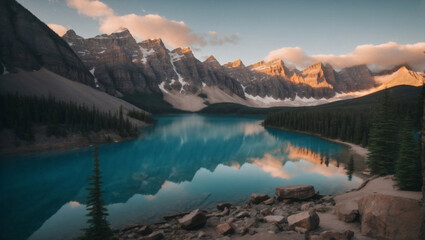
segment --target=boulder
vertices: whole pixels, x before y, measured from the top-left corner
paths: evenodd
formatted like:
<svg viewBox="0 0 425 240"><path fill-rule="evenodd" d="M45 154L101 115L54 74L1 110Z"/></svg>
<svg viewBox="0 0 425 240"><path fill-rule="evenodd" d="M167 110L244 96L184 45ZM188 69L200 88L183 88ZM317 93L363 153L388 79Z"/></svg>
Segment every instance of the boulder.
<svg viewBox="0 0 425 240"><path fill-rule="evenodd" d="M266 222L273 223L279 223L283 222L285 218L284 216L274 215L271 215L264 217L264 219Z"/></svg>
<svg viewBox="0 0 425 240"><path fill-rule="evenodd" d="M320 218L314 210L311 210L307 211L292 215L287 218L288 224L291 227L299 227L304 228L308 230L313 230L317 228L320 222Z"/></svg>
<svg viewBox="0 0 425 240"><path fill-rule="evenodd" d="M324 240L350 240L353 238L354 234L352 231L348 230L343 233L331 231L325 231L321 233L319 238L317 239Z"/></svg>
<svg viewBox="0 0 425 240"><path fill-rule="evenodd" d="M249 212L243 211L239 213L234 217L239 218L250 217L250 214L248 213Z"/></svg>
<svg viewBox="0 0 425 240"><path fill-rule="evenodd" d="M352 222L356 221L359 215L358 206L356 202L352 200L353 201L346 201L339 203L334 206L334 212L338 219L345 222Z"/></svg>
<svg viewBox="0 0 425 240"><path fill-rule="evenodd" d="M223 235L227 235L232 233L233 231L233 230L232 226L228 223L222 223L224 224L219 224L215 229L218 234Z"/></svg>
<svg viewBox="0 0 425 240"><path fill-rule="evenodd" d="M270 198L267 194L258 194L255 193L251 194L250 198L250 202L252 202L254 204L258 204Z"/></svg>
<svg viewBox="0 0 425 240"><path fill-rule="evenodd" d="M191 212L178 220L178 221L182 228L187 229L185 230L190 230L202 228L205 224L207 219L205 213L200 210L201 209L196 209Z"/></svg>
<svg viewBox="0 0 425 240"><path fill-rule="evenodd" d="M270 198L266 200L263 202L265 205L273 205L275 203L275 199L274 198Z"/></svg>
<svg viewBox="0 0 425 240"><path fill-rule="evenodd" d="M221 203L217 205L217 209L220 211L222 211L226 209L224 208L229 208L233 205L229 203Z"/></svg>
<svg viewBox="0 0 425 240"><path fill-rule="evenodd" d="M302 200L308 199L312 197L317 193L312 185L293 185L291 186L278 187L275 189L275 193L278 199L281 200L287 199Z"/></svg>
<svg viewBox="0 0 425 240"><path fill-rule="evenodd" d="M358 202L358 206L361 217L361 234L380 239L420 239L419 236L421 222L420 209L421 206L419 201L413 199L395 196L380 194L369 194L362 197Z"/></svg>

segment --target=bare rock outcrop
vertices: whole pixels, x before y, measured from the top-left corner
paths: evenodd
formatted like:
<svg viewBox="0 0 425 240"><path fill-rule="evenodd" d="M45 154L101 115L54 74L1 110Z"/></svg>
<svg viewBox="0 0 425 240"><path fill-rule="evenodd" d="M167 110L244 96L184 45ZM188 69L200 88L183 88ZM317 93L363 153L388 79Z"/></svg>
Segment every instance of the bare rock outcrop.
<svg viewBox="0 0 425 240"><path fill-rule="evenodd" d="M47 26L15 0L4 0L0 2L0 62L1 66L0 75L5 69L9 72L17 72L19 68L27 71L38 70L43 67L63 77L89 85L93 87L95 86L94 78L81 61L79 57L70 47L67 43Z"/></svg>
<svg viewBox="0 0 425 240"><path fill-rule="evenodd" d="M297 227L302 228L308 230L312 230L316 229L319 225L320 221L320 219L316 212L314 210L311 210L307 211L292 215L287 218L288 224L291 227Z"/></svg>
<svg viewBox="0 0 425 240"><path fill-rule="evenodd" d="M291 186L278 187L275 189L275 193L279 200L287 199L302 200L308 199L312 197L317 193L312 185L293 185Z"/></svg>
<svg viewBox="0 0 425 240"><path fill-rule="evenodd" d="M419 239L420 221L420 204L417 200L400 197L381 194L370 194L361 198L358 203L361 217L361 231L363 235L366 235L380 239Z"/></svg>
<svg viewBox="0 0 425 240"><path fill-rule="evenodd" d="M178 221L182 228L189 230L192 230L202 228L205 224L207 219L205 213L200 210L201 209L197 209L192 211L191 212L178 220Z"/></svg>

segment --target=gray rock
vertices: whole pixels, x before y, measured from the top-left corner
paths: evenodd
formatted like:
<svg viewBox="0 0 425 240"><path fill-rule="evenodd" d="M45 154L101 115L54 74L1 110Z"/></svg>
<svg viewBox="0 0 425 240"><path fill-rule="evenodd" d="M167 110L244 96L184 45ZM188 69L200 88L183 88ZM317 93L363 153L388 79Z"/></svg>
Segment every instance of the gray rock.
<svg viewBox="0 0 425 240"><path fill-rule="evenodd" d="M232 205L233 204L228 203L221 203L217 205L217 209L220 211L226 210L225 209L225 208L229 208L229 210Z"/></svg>
<svg viewBox="0 0 425 240"><path fill-rule="evenodd" d="M239 218L250 217L250 214L248 212L244 211L240 212L236 215L236 218Z"/></svg>
<svg viewBox="0 0 425 240"><path fill-rule="evenodd" d="M276 196L280 199L286 199L303 200L308 199L312 197L316 194L314 187L311 185L291 185L293 186L289 186L279 187L275 189Z"/></svg>
<svg viewBox="0 0 425 240"><path fill-rule="evenodd" d="M265 205L273 205L275 203L275 199L274 198L270 198L266 200L263 202Z"/></svg>
<svg viewBox="0 0 425 240"><path fill-rule="evenodd" d="M267 216L263 218L266 222L273 223L280 223L284 221L285 219L285 217L278 215L271 215Z"/></svg>
<svg viewBox="0 0 425 240"><path fill-rule="evenodd" d="M307 211L292 215L287 218L288 224L291 227L300 227L304 228L308 230L313 230L317 228L320 222L320 218L314 210L311 210Z"/></svg>
<svg viewBox="0 0 425 240"><path fill-rule="evenodd" d="M200 210L201 209L196 209L191 212L178 220L178 221L182 228L187 229L185 230L190 230L202 228L206 223L207 219L205 213Z"/></svg>
<svg viewBox="0 0 425 240"><path fill-rule="evenodd" d="M302 204L301 207L301 211L305 211L310 209L314 207L314 203L312 202L307 202L309 203Z"/></svg>
<svg viewBox="0 0 425 240"><path fill-rule="evenodd" d="M219 224L215 229L218 234L223 235L227 235L232 233L233 231L233 230L232 226L228 223L222 223L224 224Z"/></svg>
<svg viewBox="0 0 425 240"><path fill-rule="evenodd" d="M258 204L270 198L267 194L258 194L252 193L254 194L251 194L250 198L250 202L252 202L254 204Z"/></svg>
<svg viewBox="0 0 425 240"><path fill-rule="evenodd" d="M346 201L339 203L334 206L334 212L338 219L345 222L352 222L356 221L359 215L359 212L357 203L353 200L349 201Z"/></svg>
<svg viewBox="0 0 425 240"><path fill-rule="evenodd" d="M354 234L352 231L348 230L343 233L332 231L325 231L321 233L319 239L322 240L350 240L353 238Z"/></svg>

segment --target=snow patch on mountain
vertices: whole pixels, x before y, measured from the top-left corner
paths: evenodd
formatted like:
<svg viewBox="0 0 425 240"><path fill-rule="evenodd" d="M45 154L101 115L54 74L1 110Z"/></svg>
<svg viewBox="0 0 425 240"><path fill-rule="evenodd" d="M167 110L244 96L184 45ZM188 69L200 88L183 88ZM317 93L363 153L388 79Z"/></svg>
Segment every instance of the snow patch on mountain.
<svg viewBox="0 0 425 240"><path fill-rule="evenodd" d="M257 101L261 102L265 104L278 103L283 101L280 99L276 99L270 96L268 96L266 95L265 97L255 96L245 93L245 97L251 99L255 101Z"/></svg>
<svg viewBox="0 0 425 240"><path fill-rule="evenodd" d="M5 75L9 73L7 70L7 67L6 69L5 65L2 64L3 70L3 75Z"/></svg>
<svg viewBox="0 0 425 240"><path fill-rule="evenodd" d="M185 85L189 85L188 84L178 72L174 64L174 62L178 61L183 57L185 56L181 55L180 55L177 53L170 52L169 54L170 58L170 62L172 66L174 71L176 74L178 78L178 80L182 86L181 85L180 94L183 90ZM173 78L172 81L174 80Z"/></svg>
<svg viewBox="0 0 425 240"><path fill-rule="evenodd" d="M147 62L147 57L155 53L154 49L149 49L149 50L144 48L140 46L140 50L142 53L142 57L141 62L144 64L148 63Z"/></svg>
<svg viewBox="0 0 425 240"><path fill-rule="evenodd" d="M93 67L90 71L91 74L93 75L95 84L95 85L98 89L99 87L98 81L94 74L95 70L95 67Z"/></svg>
<svg viewBox="0 0 425 240"><path fill-rule="evenodd" d="M157 86L160 88L161 92L162 91L166 93L169 93L164 87L165 82L164 81L162 82Z"/></svg>
<svg viewBox="0 0 425 240"><path fill-rule="evenodd" d="M185 55L181 55L175 52L170 52L169 55L171 59L172 62L175 62L181 60L184 56Z"/></svg>

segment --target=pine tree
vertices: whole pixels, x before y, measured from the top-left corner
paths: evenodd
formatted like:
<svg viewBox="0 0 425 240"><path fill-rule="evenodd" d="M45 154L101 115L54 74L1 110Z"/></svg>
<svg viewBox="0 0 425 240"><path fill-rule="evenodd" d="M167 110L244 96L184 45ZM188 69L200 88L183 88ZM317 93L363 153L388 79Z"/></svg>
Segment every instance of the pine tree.
<svg viewBox="0 0 425 240"><path fill-rule="evenodd" d="M393 113L392 102L388 94L388 90L385 90L383 99L376 112L370 132L369 141L369 154L368 159L372 174L386 175L395 173L395 161L397 154L397 128L394 114Z"/></svg>
<svg viewBox="0 0 425 240"><path fill-rule="evenodd" d="M86 189L90 192L87 198L87 206L89 220L88 218L87 222L89 227L85 229L85 235L80 239L95 240L100 240L113 239L113 234L105 217L108 216L107 210L104 206L104 201L102 200L102 196L101 183L102 185L101 177L101 173L99 168L98 149L97 144L94 149L93 157L94 159L94 169L92 170L93 174L89 179L89 185L92 186Z"/></svg>
<svg viewBox="0 0 425 240"><path fill-rule="evenodd" d="M400 138L400 145L399 152L397 160L396 168L396 172L395 176L398 183L398 187L402 190L420 190L422 185L421 168L420 151L420 147L419 143L415 138L413 134L413 124L410 118L407 116L403 123L403 127L401 131Z"/></svg>

